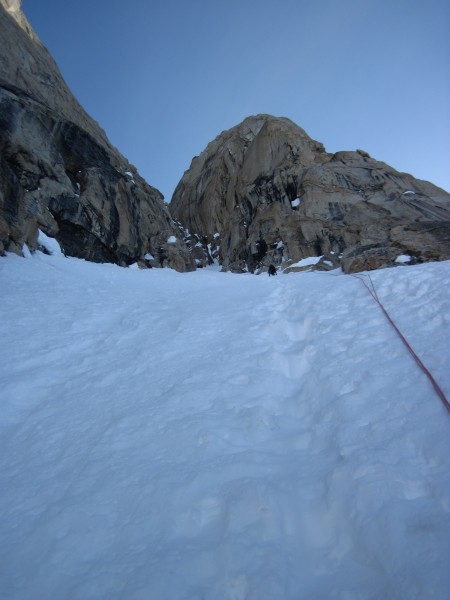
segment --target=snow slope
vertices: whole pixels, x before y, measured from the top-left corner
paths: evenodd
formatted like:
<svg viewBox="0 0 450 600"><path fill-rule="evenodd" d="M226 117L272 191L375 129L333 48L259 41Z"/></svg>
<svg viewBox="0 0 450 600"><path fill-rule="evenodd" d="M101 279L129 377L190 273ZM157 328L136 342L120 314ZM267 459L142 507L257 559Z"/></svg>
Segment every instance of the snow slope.
<svg viewBox="0 0 450 600"><path fill-rule="evenodd" d="M39 254L25 259L10 255L0 260L1 338L0 385L1 400L0 461L0 597L14 600L95 599L152 600L447 599L450 588L450 416L360 281L339 271L292 274L275 277L225 274L206 269L184 275L168 270L140 271ZM450 394L449 346L450 328L450 262L378 271L371 274L382 301L446 393Z"/></svg>

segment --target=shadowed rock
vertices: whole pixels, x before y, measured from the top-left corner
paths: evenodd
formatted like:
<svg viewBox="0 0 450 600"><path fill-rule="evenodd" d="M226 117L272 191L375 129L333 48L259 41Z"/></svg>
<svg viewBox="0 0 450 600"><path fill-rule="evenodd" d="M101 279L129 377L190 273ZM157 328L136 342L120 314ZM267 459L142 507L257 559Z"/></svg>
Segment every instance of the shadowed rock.
<svg viewBox="0 0 450 600"><path fill-rule="evenodd" d="M32 250L37 247L38 229L57 239L66 254L100 262L127 264L138 261L149 266L167 265L181 271L195 269L195 263L170 215L160 192L146 183L138 174L135 168L111 145L102 129L85 112L70 92L53 60L32 29L20 9L20 0L0 0L0 253L6 250L21 254L24 243Z"/></svg>

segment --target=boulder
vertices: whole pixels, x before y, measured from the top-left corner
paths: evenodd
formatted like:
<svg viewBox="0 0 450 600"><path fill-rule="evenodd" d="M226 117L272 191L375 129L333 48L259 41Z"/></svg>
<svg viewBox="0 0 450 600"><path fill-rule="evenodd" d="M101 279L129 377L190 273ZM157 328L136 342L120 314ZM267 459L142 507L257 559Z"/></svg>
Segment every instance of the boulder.
<svg viewBox="0 0 450 600"><path fill-rule="evenodd" d="M164 265L183 271L195 269L195 263L179 233L160 192L146 183L129 162L111 145L102 129L85 112L70 92L53 60L34 32L20 9L20 1L0 0L0 252L9 251L21 253L24 243L32 250L36 249L39 228L49 236L56 238L65 254L99 262L113 262L124 265L143 260L145 255L167 249ZM176 236L176 243L167 244L167 239Z"/></svg>
<svg viewBox="0 0 450 600"><path fill-rule="evenodd" d="M193 234L210 244L214 241L223 270L257 272L271 264L287 266L309 256L338 256L351 249L369 253L366 260L345 260L343 269L378 268L392 263L391 253L413 255L416 262L450 258L450 194L432 184L398 172L384 163L375 160L362 150L327 153L323 145L309 137L305 131L288 119L264 115L248 117L239 125L222 133L206 147L200 156L195 157L176 188L170 207L172 216Z"/></svg>
<svg viewBox="0 0 450 600"><path fill-rule="evenodd" d="M391 267L396 265L395 261L399 255L399 251L398 247L388 246L384 246L376 244L370 244L366 245L358 245L345 250L341 258L341 265L343 270L347 273L353 273L363 271L368 271L386 267Z"/></svg>

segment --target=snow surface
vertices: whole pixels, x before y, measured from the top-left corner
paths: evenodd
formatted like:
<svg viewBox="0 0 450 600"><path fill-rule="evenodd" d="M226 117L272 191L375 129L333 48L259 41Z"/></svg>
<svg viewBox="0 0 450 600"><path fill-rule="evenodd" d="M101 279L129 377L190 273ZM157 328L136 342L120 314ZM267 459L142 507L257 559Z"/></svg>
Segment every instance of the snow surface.
<svg viewBox="0 0 450 600"><path fill-rule="evenodd" d="M48 236L40 230L38 230L38 243L46 249L50 254L55 255L63 256L61 249L57 240Z"/></svg>
<svg viewBox="0 0 450 600"><path fill-rule="evenodd" d="M134 177L133 173L130 171L125 171L125 175L127 175L130 179L133 184L135 184L136 183Z"/></svg>
<svg viewBox="0 0 450 600"><path fill-rule="evenodd" d="M313 265L318 263L323 257L324 256L311 256L313 257L309 257L302 259L296 263L295 263L289 266L291 267L303 267Z"/></svg>
<svg viewBox="0 0 450 600"><path fill-rule="evenodd" d="M400 263L402 264L411 262L412 258L410 255L399 255L395 260L396 263Z"/></svg>
<svg viewBox="0 0 450 600"><path fill-rule="evenodd" d="M176 243L177 239L176 236L171 236L167 239L167 243L169 244L173 244Z"/></svg>
<svg viewBox="0 0 450 600"><path fill-rule="evenodd" d="M297 197L297 198L292 201L291 202L291 206L294 208L300 206L301 202L300 198Z"/></svg>
<svg viewBox="0 0 450 600"><path fill-rule="evenodd" d="M155 600L446 599L450 588L450 417L422 372L418 368L360 281L339 271L291 274L277 277L227 274L208 269L182 275L167 269L136 270L37 253L25 259L12 255L0 259L1 338L0 385L2 400L0 443L0 597L10 600L91 599ZM448 396L450 392L449 346L450 330L450 262L381 270L370 274L382 301Z"/></svg>

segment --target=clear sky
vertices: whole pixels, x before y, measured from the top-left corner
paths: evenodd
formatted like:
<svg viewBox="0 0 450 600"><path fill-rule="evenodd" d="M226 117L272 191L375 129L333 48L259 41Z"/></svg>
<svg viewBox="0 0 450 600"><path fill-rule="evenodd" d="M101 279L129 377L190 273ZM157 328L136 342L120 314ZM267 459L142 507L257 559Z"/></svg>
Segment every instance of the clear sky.
<svg viewBox="0 0 450 600"><path fill-rule="evenodd" d="M364 149L377 159L450 190L450 3L446 0L80 0L71 3L59 0L23 0L22 9L58 64L65 79L85 110L101 124L113 144L137 167L140 173L170 201L174 188L192 160L218 133L235 125L251 114L264 113L291 118L330 151Z"/></svg>

